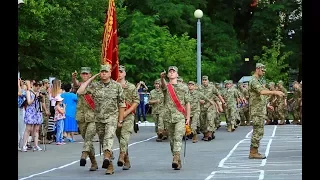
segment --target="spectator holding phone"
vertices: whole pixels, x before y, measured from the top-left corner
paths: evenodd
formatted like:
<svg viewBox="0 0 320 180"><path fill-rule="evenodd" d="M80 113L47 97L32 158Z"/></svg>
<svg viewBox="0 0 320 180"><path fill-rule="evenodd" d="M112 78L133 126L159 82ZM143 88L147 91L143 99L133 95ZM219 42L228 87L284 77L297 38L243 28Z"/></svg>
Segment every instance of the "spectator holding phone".
<svg viewBox="0 0 320 180"><path fill-rule="evenodd" d="M40 86L36 83L33 84L34 88L31 88L31 83L30 81L26 81L27 90L26 93L27 104L25 110L24 123L26 124L26 128L24 134L23 144L22 151L26 152L27 150L27 142L30 134L31 132L34 140L34 145L33 150L36 151L41 151L42 149L38 146L39 136L39 128L43 121L42 113L41 111L42 103L40 95Z"/></svg>
<svg viewBox="0 0 320 180"><path fill-rule="evenodd" d="M144 99L145 101L145 96L147 96L147 92L148 88L147 87L143 81L139 81L141 82L137 83L136 90L137 88L140 98L140 102L137 109L138 121L140 124L141 120L140 121L141 115L144 121L145 122L147 122L146 117L146 111L145 104L146 106Z"/></svg>

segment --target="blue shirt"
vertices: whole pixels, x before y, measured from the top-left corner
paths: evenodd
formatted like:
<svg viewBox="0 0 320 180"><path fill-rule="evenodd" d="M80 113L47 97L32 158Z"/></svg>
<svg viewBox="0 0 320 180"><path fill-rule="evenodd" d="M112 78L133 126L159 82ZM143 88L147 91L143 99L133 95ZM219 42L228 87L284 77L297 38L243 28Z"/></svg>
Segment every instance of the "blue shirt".
<svg viewBox="0 0 320 180"><path fill-rule="evenodd" d="M61 94L61 97L64 98L63 101L63 103L67 105L66 107L66 111L65 115L70 117L75 118L76 114L76 110L78 98L76 94L68 92L66 92Z"/></svg>

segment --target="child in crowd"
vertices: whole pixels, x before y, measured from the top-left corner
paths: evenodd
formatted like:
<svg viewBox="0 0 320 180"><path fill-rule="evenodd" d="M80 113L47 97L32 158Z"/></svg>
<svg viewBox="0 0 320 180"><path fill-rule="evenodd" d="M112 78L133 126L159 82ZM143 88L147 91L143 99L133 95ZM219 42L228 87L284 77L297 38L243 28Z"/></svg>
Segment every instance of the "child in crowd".
<svg viewBox="0 0 320 180"><path fill-rule="evenodd" d="M64 145L63 138L64 125L65 113L66 105L62 103L63 99L59 94L55 99L56 100L56 104L54 108L55 110L54 120L56 123L56 145Z"/></svg>

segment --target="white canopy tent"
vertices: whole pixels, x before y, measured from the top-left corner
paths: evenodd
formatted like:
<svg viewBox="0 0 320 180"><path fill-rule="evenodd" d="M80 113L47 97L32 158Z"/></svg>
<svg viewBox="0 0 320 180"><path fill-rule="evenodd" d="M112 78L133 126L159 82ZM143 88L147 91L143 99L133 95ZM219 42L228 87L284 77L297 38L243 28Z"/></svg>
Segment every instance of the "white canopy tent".
<svg viewBox="0 0 320 180"><path fill-rule="evenodd" d="M251 76L244 76L237 82L242 83L249 82L251 78Z"/></svg>

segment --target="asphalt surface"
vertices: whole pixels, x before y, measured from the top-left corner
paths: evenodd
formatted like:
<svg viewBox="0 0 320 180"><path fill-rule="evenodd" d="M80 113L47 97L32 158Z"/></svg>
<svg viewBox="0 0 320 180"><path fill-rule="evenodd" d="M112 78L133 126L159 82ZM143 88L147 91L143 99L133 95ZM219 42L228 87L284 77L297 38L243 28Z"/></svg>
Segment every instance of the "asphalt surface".
<svg viewBox="0 0 320 180"><path fill-rule="evenodd" d="M123 180L177 180L181 179L188 180L231 180L235 179L248 180L276 180L280 179L295 180L302 179L302 127L297 125L272 126L265 126L265 135L261 142L259 151L269 156L264 160L252 160L248 159L249 150L252 127L248 126L240 127L234 132L230 133L226 131L225 127L221 127L216 134L216 139L210 142L200 141L194 144L188 139L186 155L182 169L178 171L171 168L172 158L168 141L160 142L155 141L154 127L140 127L140 131L136 134L134 133L131 137L129 152L132 168L126 172L121 168L116 166L116 161L119 155L118 144L115 139L114 147L115 161L113 162L115 166L115 173L112 175L105 175L105 169L101 168L103 156L99 156L99 143L94 143L96 149L97 159L99 167L98 171L92 172L88 171L91 161L87 161L86 167L80 167L79 163L82 147L81 137L77 136L77 142L59 146L53 144L47 145L47 151L43 152L18 152L18 176L19 180L29 179L32 180L59 180L63 179L72 180L98 180L102 179Z"/></svg>

